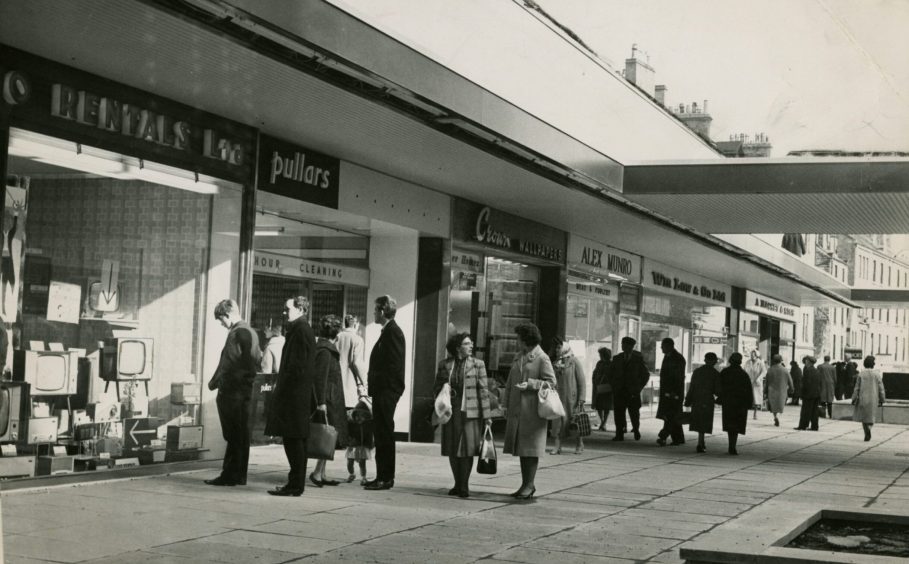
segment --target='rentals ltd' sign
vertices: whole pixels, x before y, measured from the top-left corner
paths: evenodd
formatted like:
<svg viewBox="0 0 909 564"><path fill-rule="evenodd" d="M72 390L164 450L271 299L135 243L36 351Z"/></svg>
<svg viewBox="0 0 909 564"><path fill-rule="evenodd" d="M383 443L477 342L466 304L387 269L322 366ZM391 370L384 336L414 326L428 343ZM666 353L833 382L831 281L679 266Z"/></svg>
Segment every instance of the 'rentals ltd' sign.
<svg viewBox="0 0 909 564"><path fill-rule="evenodd" d="M265 135L260 135L257 184L258 189L323 206L338 209L339 196L340 160L301 146L296 145Z"/></svg>

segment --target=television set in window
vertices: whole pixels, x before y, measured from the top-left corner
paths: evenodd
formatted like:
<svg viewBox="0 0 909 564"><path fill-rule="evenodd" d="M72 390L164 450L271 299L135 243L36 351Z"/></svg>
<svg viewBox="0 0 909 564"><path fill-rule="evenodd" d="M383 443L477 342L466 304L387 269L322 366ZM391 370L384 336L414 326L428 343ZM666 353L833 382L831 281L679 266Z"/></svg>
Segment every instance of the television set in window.
<svg viewBox="0 0 909 564"><path fill-rule="evenodd" d="M23 421L23 415L27 413L26 403L28 399L28 383L18 382L2 381L0 385L0 443L18 443L22 437Z"/></svg>
<svg viewBox="0 0 909 564"><path fill-rule="evenodd" d="M151 380L153 375L154 342L152 338L130 337L118 337L104 340L104 345L100 352L100 377L106 381Z"/></svg>
<svg viewBox="0 0 909 564"><path fill-rule="evenodd" d="M78 370L78 351L53 351L15 350L13 361L13 380L29 383L31 396L73 395L77 393Z"/></svg>

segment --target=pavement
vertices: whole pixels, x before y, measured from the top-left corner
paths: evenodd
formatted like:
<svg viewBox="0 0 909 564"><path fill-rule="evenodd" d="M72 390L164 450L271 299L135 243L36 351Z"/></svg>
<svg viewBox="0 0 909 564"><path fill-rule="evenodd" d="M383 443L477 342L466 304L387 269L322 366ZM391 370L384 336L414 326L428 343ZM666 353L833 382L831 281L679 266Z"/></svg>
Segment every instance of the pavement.
<svg viewBox="0 0 909 564"><path fill-rule="evenodd" d="M201 482L217 473L210 469L156 476L8 491L1 496L4 560L11 564L66 562L161 564L328 562L435 563L487 562L628 564L632 562L679 563L681 547L697 550L718 545L760 552L804 516L830 506L888 510L902 508L909 499L909 430L902 426L875 424L871 442L863 442L859 423L822 419L819 432L794 431L798 408L790 407L775 428L769 413L759 413L739 442L739 456L726 455L726 434L708 436L706 454L695 454L696 435L687 432L687 445L661 448L654 443L661 422L644 413L641 441L610 442L613 433L593 432L583 453L542 457L533 501L516 501L507 495L521 484L518 459L502 454L497 475L472 475L469 500L446 496L452 482L448 465L436 444L398 443L396 487L389 491L368 492L355 483L321 488L308 487L301 498L275 498L264 492L284 482L287 468L281 446L253 447L247 487L211 487ZM337 460L328 464L329 475L338 479L347 476L341 451Z"/></svg>

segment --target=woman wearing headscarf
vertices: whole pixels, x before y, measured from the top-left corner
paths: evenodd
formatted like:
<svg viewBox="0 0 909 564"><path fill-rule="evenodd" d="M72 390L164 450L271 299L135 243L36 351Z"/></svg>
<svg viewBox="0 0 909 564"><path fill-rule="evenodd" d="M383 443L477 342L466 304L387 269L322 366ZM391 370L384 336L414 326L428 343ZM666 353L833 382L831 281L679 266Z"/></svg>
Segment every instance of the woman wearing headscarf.
<svg viewBox="0 0 909 564"><path fill-rule="evenodd" d="M719 374L715 368L718 358L714 352L707 352L704 358L704 365L694 370L684 402L685 406L691 408L691 413L689 427L691 431L698 433L698 440L696 452L701 453L706 452L705 439L705 433L709 434L713 432L713 426L715 407L715 401L718 389Z"/></svg>
<svg viewBox="0 0 909 564"><path fill-rule="evenodd" d="M766 375L766 379L768 394L768 401L769 409L773 415L774 425L778 427L779 423L778 415L783 412L789 390L793 389L793 384L791 376L784 366L782 356L778 354L774 354L771 359L771 366Z"/></svg>
<svg viewBox="0 0 909 564"><path fill-rule="evenodd" d="M880 409L885 400L885 391L881 371L874 369L876 357L869 355L863 361L864 369L859 372L854 387L852 398L854 409L853 419L862 423L865 441L871 441L871 428L880 414Z"/></svg>
<svg viewBox="0 0 909 564"><path fill-rule="evenodd" d="M599 359L593 371L592 382L593 395L592 402L593 406L597 411L600 420L600 424L597 430L606 431L606 420L613 405L612 394L612 389L609 376L609 369L612 358L612 353L610 349L606 347L602 347L598 349Z"/></svg>
<svg viewBox="0 0 909 564"><path fill-rule="evenodd" d="M720 374L719 400L722 406L722 415L723 429L728 435L728 454L737 456L737 439L739 434L744 435L746 430L748 409L753 405L753 392L752 381L749 375L742 367L742 353L735 352L730 356L728 365Z"/></svg>
<svg viewBox="0 0 909 564"><path fill-rule="evenodd" d="M450 385L452 412L451 419L442 426L442 438L441 447L442 455L448 457L455 484L449 491L449 495L465 498L470 497L468 484L474 459L479 453L484 430L491 426L489 395L485 365L483 361L472 357L473 343L468 333L459 332L450 336L446 345L447 357L439 362L434 387L433 396L437 396L446 382ZM480 421L485 421L485 427L481 427Z"/></svg>
<svg viewBox="0 0 909 564"><path fill-rule="evenodd" d="M549 454L561 454L561 446L562 440L567 438L570 432L571 424L576 416L583 412L584 400L586 396L586 380L583 367L580 361L573 353L569 345L557 337L553 341L552 352L550 356L555 374L558 394L565 412L564 417L553 421L554 447ZM583 439L578 430L575 454L581 454L584 448Z"/></svg>
<svg viewBox="0 0 909 564"><path fill-rule="evenodd" d="M326 315L321 317L318 327L319 336L316 343L314 361L314 376L317 390L324 390L324 397L322 402L326 405L327 422L334 427L338 434L337 445L346 446L348 442L347 429L347 420L343 385L339 360L339 353L336 347L337 338L341 325L341 319L335 315ZM326 460L322 459L316 461L314 470L309 477L311 483L317 487L338 485L340 481L327 478L325 472Z"/></svg>
<svg viewBox="0 0 909 564"><path fill-rule="evenodd" d="M506 428L503 452L520 457L522 481L521 487L511 495L519 499L531 499L536 491L534 482L540 456L545 453L548 421L538 415L538 391L545 384L554 387L556 383L554 371L550 360L539 345L541 341L539 329L534 325L529 323L516 326L515 331L521 350L512 364L503 394L503 402L506 419Z"/></svg>

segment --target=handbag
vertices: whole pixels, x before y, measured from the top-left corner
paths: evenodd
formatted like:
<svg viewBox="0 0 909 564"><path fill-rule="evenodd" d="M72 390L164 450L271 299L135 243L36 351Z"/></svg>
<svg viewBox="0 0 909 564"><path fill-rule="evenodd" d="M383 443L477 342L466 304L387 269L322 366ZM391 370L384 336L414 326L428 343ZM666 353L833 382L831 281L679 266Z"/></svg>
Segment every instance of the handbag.
<svg viewBox="0 0 909 564"><path fill-rule="evenodd" d="M600 394L612 392L612 387L610 384L606 383L596 384L596 392L598 395Z"/></svg>
<svg viewBox="0 0 909 564"><path fill-rule="evenodd" d="M577 428L578 436L582 437L586 437L591 435L591 431L590 418L587 413L578 413L574 418L573 424Z"/></svg>
<svg viewBox="0 0 909 564"><path fill-rule="evenodd" d="M477 472L480 474L496 474L497 470L497 456L490 426L486 426L480 448L480 452L477 465Z"/></svg>
<svg viewBox="0 0 909 564"><path fill-rule="evenodd" d="M538 392L538 417L549 420L555 419L564 418L566 414L557 391L547 382L544 382Z"/></svg>
<svg viewBox="0 0 909 564"><path fill-rule="evenodd" d="M445 424L450 420L453 413L451 399L451 390L450 385L447 381L441 389L434 402L434 413L436 417L437 424Z"/></svg>
<svg viewBox="0 0 909 564"><path fill-rule="evenodd" d="M307 458L326 460L333 460L337 441L337 431L332 425L328 424L328 416L326 412L322 412L326 423L318 423L312 419L317 411L311 415L309 425L309 435L306 441L306 452Z"/></svg>

